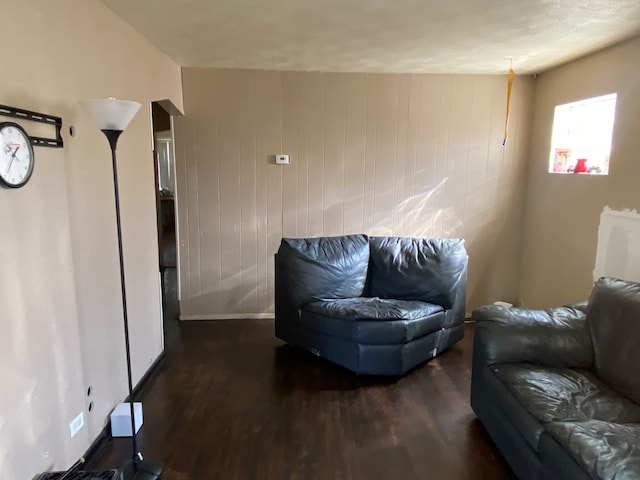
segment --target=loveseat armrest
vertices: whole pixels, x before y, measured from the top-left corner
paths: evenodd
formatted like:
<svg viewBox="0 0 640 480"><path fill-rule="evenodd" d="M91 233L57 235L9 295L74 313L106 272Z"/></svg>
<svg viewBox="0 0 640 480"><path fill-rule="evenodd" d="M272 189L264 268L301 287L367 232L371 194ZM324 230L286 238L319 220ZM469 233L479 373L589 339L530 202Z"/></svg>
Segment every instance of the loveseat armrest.
<svg viewBox="0 0 640 480"><path fill-rule="evenodd" d="M587 302L581 302L576 304L542 310L533 310L517 308L508 308L492 305L479 308L472 313L472 318L475 322L474 352L473 356L474 370L483 366L501 363L515 363L524 362L550 366L559 366L573 368L587 368L592 366L594 360L592 343L586 320Z"/></svg>

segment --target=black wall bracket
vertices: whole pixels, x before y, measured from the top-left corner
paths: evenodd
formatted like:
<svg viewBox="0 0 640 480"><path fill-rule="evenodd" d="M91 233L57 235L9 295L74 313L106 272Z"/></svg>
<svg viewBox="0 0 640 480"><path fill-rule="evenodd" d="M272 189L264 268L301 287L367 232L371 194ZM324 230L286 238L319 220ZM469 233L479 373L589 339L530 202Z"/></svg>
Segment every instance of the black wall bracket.
<svg viewBox="0 0 640 480"><path fill-rule="evenodd" d="M62 118L31 111L8 106L0 105L0 115L53 125L55 127L56 135L56 139L41 137L29 136L29 137L33 146L39 146L57 148L63 148L63 141L61 136Z"/></svg>

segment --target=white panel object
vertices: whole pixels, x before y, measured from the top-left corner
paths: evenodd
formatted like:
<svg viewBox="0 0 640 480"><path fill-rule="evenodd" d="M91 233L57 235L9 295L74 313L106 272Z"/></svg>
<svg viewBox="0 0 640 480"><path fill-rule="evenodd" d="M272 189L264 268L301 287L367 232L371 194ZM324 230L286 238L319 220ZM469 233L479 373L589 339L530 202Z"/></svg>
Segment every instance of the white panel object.
<svg viewBox="0 0 640 480"><path fill-rule="evenodd" d="M494 305L503 307L508 308L514 307L513 306L513 304L508 302L500 301L496 301L495 300Z"/></svg>
<svg viewBox="0 0 640 480"><path fill-rule="evenodd" d="M276 164L284 165L288 165L290 163L289 156L290 155L280 154L278 155L276 155Z"/></svg>
<svg viewBox="0 0 640 480"><path fill-rule="evenodd" d="M111 429L112 437L131 437L131 420L130 407L129 403L119 403L115 408L111 414ZM137 433L143 424L143 419L142 402L134 402L135 433Z"/></svg>
<svg viewBox="0 0 640 480"><path fill-rule="evenodd" d="M640 281L640 215L634 210L616 211L605 207L601 214L598 232L598 241L595 265L593 273L594 281L603 276L609 276L627 280Z"/></svg>

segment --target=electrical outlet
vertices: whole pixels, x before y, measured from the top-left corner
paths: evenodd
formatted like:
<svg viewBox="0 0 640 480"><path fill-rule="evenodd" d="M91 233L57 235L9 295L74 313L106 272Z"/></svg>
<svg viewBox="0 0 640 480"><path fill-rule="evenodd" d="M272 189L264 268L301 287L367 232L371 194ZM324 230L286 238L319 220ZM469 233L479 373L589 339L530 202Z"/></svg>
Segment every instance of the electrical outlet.
<svg viewBox="0 0 640 480"><path fill-rule="evenodd" d="M84 415L82 411L78 416L73 419L69 424L70 435L72 439L77 433L84 425Z"/></svg>
<svg viewBox="0 0 640 480"><path fill-rule="evenodd" d="M289 156L290 155L280 154L278 156L277 154L275 158L276 160L276 164L283 165L287 165L290 163Z"/></svg>

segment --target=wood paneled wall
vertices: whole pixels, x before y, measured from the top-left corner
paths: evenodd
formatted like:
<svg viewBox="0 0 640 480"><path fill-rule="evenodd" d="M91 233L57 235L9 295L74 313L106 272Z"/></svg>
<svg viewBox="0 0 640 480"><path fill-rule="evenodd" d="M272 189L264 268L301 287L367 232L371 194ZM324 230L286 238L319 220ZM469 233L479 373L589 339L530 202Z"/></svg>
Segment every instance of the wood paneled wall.
<svg viewBox="0 0 640 480"><path fill-rule="evenodd" d="M531 78L517 76L513 92L509 144L502 146L507 81L505 76L312 73L183 68L184 117L175 121L178 194L179 250L182 318L243 317L273 312L273 257L281 238L359 233L427 237L464 237L470 255L469 308L498 299L513 300L517 295L523 180L533 85ZM290 154L291 165L275 165L274 154Z"/></svg>

